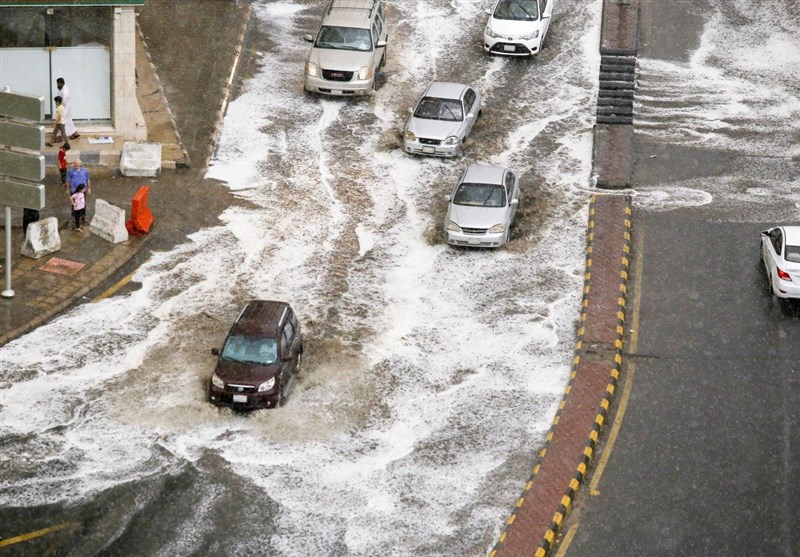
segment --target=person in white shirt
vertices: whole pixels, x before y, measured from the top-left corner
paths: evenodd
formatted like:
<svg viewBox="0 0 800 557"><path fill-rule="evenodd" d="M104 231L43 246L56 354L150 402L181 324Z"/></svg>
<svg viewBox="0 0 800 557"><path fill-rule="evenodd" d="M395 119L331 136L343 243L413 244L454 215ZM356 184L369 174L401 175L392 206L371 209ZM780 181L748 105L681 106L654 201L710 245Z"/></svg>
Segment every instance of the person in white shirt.
<svg viewBox="0 0 800 557"><path fill-rule="evenodd" d="M77 139L80 135L77 131L72 118L70 93L69 88L65 85L65 81L63 78L59 77L56 82L61 99L66 111L65 126L67 136L71 139Z"/></svg>

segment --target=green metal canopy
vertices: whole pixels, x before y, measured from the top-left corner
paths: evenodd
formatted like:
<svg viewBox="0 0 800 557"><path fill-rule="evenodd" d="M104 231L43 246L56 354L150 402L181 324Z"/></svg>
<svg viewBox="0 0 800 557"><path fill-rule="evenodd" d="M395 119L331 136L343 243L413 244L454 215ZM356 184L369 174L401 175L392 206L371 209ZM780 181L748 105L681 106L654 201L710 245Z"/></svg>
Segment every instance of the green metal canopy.
<svg viewBox="0 0 800 557"><path fill-rule="evenodd" d="M0 8L7 7L67 7L112 6L134 6L143 5L145 0L41 0L37 1L27 0L0 0Z"/></svg>

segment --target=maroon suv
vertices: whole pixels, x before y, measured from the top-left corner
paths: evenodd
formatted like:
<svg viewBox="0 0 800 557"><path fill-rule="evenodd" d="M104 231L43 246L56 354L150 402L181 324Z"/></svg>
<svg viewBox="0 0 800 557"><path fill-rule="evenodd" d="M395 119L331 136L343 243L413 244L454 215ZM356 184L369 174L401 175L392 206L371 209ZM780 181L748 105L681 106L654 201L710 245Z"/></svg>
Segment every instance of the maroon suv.
<svg viewBox="0 0 800 557"><path fill-rule="evenodd" d="M210 402L216 405L244 409L270 408L282 405L300 370L303 348L300 325L291 307L285 302L255 300L247 304L229 331L221 350L212 349L212 354L218 356L218 362L209 384L208 394Z"/></svg>

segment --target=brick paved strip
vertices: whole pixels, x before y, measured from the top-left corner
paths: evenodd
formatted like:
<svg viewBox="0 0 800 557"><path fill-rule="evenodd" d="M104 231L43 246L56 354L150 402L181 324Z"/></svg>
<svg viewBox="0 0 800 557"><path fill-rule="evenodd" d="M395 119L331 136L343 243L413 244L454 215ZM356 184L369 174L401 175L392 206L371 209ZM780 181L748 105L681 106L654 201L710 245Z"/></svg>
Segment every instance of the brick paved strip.
<svg viewBox="0 0 800 557"><path fill-rule="evenodd" d="M622 3L618 0L605 0L603 5L600 54L625 55L636 54L638 42L638 22L639 0L630 0L626 3Z"/></svg>
<svg viewBox="0 0 800 557"><path fill-rule="evenodd" d="M616 390L621 368L628 271L630 263L631 227L630 197L624 196L592 196L587 235L586 270L573 369L564 396L529 477L495 546L490 553L490 557L545 557L552 548L559 530L592 460ZM588 335L594 335L592 344L588 344Z"/></svg>

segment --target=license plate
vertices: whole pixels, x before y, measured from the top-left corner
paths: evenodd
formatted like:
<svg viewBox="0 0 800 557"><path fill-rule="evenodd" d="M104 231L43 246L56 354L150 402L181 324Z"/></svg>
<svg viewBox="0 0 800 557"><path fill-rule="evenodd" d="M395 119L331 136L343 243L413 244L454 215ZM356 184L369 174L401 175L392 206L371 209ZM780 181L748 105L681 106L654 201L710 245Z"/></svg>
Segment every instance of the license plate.
<svg viewBox="0 0 800 557"><path fill-rule="evenodd" d="M240 395L234 394L232 398L233 402L236 403L247 403L249 398L245 395Z"/></svg>
<svg viewBox="0 0 800 557"><path fill-rule="evenodd" d="M515 50L515 46L513 45L504 45L503 47L504 51L509 52L514 52Z"/></svg>
<svg viewBox="0 0 800 557"><path fill-rule="evenodd" d="M430 154L436 153L435 152L435 148L433 147L423 147L423 153Z"/></svg>
<svg viewBox="0 0 800 557"><path fill-rule="evenodd" d="M468 238L468 244L477 245L481 244L480 243L480 239L478 238Z"/></svg>

